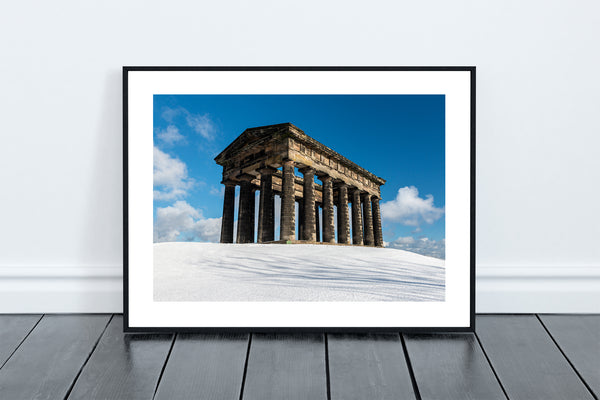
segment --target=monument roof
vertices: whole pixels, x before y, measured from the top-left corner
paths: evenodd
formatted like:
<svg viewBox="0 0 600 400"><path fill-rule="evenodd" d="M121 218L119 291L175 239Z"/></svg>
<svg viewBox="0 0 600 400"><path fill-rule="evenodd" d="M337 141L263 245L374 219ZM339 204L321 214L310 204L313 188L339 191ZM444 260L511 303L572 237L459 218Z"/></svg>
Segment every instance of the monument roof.
<svg viewBox="0 0 600 400"><path fill-rule="evenodd" d="M255 127L247 129L230 144L218 155L215 157L215 161L221 165L228 159L234 156L237 152L250 146L258 145L274 138L281 138L290 137L317 151L321 152L348 168L354 170L382 186L387 181L377 176L309 136L302 130L290 122L277 124Z"/></svg>

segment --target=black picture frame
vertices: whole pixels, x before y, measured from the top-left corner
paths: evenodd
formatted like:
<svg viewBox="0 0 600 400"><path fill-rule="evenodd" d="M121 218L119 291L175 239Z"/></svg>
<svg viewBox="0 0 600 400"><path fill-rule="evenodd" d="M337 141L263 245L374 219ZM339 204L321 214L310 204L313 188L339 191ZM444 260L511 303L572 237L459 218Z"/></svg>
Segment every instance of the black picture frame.
<svg viewBox="0 0 600 400"><path fill-rule="evenodd" d="M394 332L417 333L473 332L475 328L475 252L476 238L475 234L476 202L475 194L476 184L475 158L476 150L476 67L472 66L351 66L347 67L323 66L282 67L278 66L206 66L202 67L184 66L124 66L122 70L123 98L123 208L123 305L124 333L193 333L211 333L224 332L237 333L260 332L270 333L277 332L313 332L324 333L347 332L355 333L362 332ZM450 326L428 327L318 327L262 327L258 326L246 327L187 327L177 326L167 327L131 326L130 321L130 295L129 286L130 282L129 237L129 198L128 193L130 180L129 155L129 117L130 113L129 100L129 74L138 71L460 71L469 73L470 95L470 207L469 289L469 325L457 327Z"/></svg>

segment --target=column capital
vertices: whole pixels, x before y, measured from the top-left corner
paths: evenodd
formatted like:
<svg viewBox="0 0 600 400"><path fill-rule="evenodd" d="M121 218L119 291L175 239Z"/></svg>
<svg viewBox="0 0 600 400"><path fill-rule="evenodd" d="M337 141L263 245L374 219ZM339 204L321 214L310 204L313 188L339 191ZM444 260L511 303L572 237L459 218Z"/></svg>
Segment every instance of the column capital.
<svg viewBox="0 0 600 400"><path fill-rule="evenodd" d="M273 167L269 166L264 166L257 169L257 171L262 175L271 175L277 172L277 169Z"/></svg>
<svg viewBox="0 0 600 400"><path fill-rule="evenodd" d="M240 174L236 177L236 178L240 180L241 181L251 182L252 180L256 179L256 176L250 174L244 173Z"/></svg>
<svg viewBox="0 0 600 400"><path fill-rule="evenodd" d="M294 160L286 158L282 160L282 165L293 165L295 164Z"/></svg>
<svg viewBox="0 0 600 400"><path fill-rule="evenodd" d="M318 179L322 181L323 182L328 181L332 181L333 178L329 175L326 173L318 172L317 170L316 174Z"/></svg>
<svg viewBox="0 0 600 400"><path fill-rule="evenodd" d="M350 186L345 182L340 180L336 180L335 182L334 180L334 187L336 188L340 188L345 187L349 189L350 189Z"/></svg>
<svg viewBox="0 0 600 400"><path fill-rule="evenodd" d="M297 170L304 175L312 173L313 174L317 173L316 172L316 171L313 167L308 166L304 167Z"/></svg>
<svg viewBox="0 0 600 400"><path fill-rule="evenodd" d="M226 186L234 186L238 185L238 182L231 179L226 179L222 181L221 180L221 184L225 185Z"/></svg>

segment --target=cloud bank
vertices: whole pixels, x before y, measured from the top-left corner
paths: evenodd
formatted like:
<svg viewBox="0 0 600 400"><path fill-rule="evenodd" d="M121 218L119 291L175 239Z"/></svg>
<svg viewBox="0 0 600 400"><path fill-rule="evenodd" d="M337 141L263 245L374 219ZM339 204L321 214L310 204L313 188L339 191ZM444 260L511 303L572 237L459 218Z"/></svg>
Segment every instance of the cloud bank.
<svg viewBox="0 0 600 400"><path fill-rule="evenodd" d="M155 130L156 144L153 150L153 196L155 201L168 201L173 204L165 207L157 207L154 223L154 242L185 241L218 242L220 238L221 218L205 218L201 210L196 209L182 199L189 195L188 191L193 187L203 183L189 177L187 165L177 157L169 154L161 149L179 144L187 144L186 138L178 128L187 126L204 139L213 140L218 130L208 114L195 114L182 107L169 108L164 107L160 116L169 124L166 128ZM217 196L222 196L222 188L213 188L210 193Z"/></svg>
<svg viewBox="0 0 600 400"><path fill-rule="evenodd" d="M157 138L166 144L166 145L171 146L175 144L182 143L182 144L186 142L185 138L180 132L178 128L174 125L168 125L166 129L158 130L156 134Z"/></svg>
<svg viewBox="0 0 600 400"><path fill-rule="evenodd" d="M156 216L154 224L154 242L185 241L216 242L220 241L221 218L205 218L200 210L195 209L185 201L175 201L173 205L156 209Z"/></svg>
<svg viewBox="0 0 600 400"><path fill-rule="evenodd" d="M400 223L404 225L418 227L423 223L431 224L442 217L445 209L434 207L434 199L432 195L428 195L424 198L419 197L419 193L417 188L413 186L407 186L399 189L395 199L381 204L381 210L382 218L389 221Z"/></svg>
<svg viewBox="0 0 600 400"><path fill-rule="evenodd" d="M186 164L177 158L173 157L154 146L153 153L153 180L154 188L153 195L155 200L170 200L183 197L187 194L187 190L193 186L193 181L188 175Z"/></svg>

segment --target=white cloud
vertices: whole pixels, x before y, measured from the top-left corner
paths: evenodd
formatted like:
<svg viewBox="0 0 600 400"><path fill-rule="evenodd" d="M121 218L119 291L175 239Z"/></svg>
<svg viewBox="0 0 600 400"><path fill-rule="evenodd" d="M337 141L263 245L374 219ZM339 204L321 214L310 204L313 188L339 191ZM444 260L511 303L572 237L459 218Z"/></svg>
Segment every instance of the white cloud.
<svg viewBox="0 0 600 400"><path fill-rule="evenodd" d="M176 108L164 107L161 116L163 119L169 123L172 123L175 118L182 113L182 108L180 107Z"/></svg>
<svg viewBox="0 0 600 400"><path fill-rule="evenodd" d="M154 224L154 242L187 241L218 242L220 240L221 218L205 218L200 210L194 208L186 202L180 200L169 206L156 209L156 218Z"/></svg>
<svg viewBox="0 0 600 400"><path fill-rule="evenodd" d="M165 107L161 113L161 117L170 124L173 124L176 119L180 116L184 116L188 126L205 139L209 140L213 140L217 131L217 129L209 114L195 114L182 107L173 108Z"/></svg>
<svg viewBox="0 0 600 400"><path fill-rule="evenodd" d="M207 218L199 219L195 224L193 232L193 236L194 240L196 240L216 243L220 241L221 223L221 217L217 218Z"/></svg>
<svg viewBox="0 0 600 400"><path fill-rule="evenodd" d="M404 250L436 258L445 259L445 238L438 241L426 238L400 237L390 243L385 243L385 247L386 247Z"/></svg>
<svg viewBox="0 0 600 400"><path fill-rule="evenodd" d="M213 122L210 118L208 114L192 114L187 111L186 120L188 124L195 132L199 134L203 137L208 140L212 140L216 132L216 128Z"/></svg>
<svg viewBox="0 0 600 400"><path fill-rule="evenodd" d="M200 218L200 213L184 201L176 201L174 205L161 208L157 208L154 229L154 242L174 241L181 233L189 231L193 228L196 219Z"/></svg>
<svg viewBox="0 0 600 400"><path fill-rule="evenodd" d="M169 200L182 197L186 195L189 188L193 185L193 181L188 175L186 164L177 158L173 157L154 146L153 162L154 200Z"/></svg>
<svg viewBox="0 0 600 400"><path fill-rule="evenodd" d="M166 129L160 130L157 131L157 138L163 142L168 145L173 145L177 143L185 143L185 138L180 132L178 128L174 125L168 125Z"/></svg>
<svg viewBox="0 0 600 400"><path fill-rule="evenodd" d="M419 197L419 193L417 188L413 186L400 188L395 199L381 204L381 213L383 219L393 222L397 222L405 225L418 227L423 222L431 224L443 216L444 212L444 208L438 208L434 206L434 199L432 195L427 195L424 199Z"/></svg>

